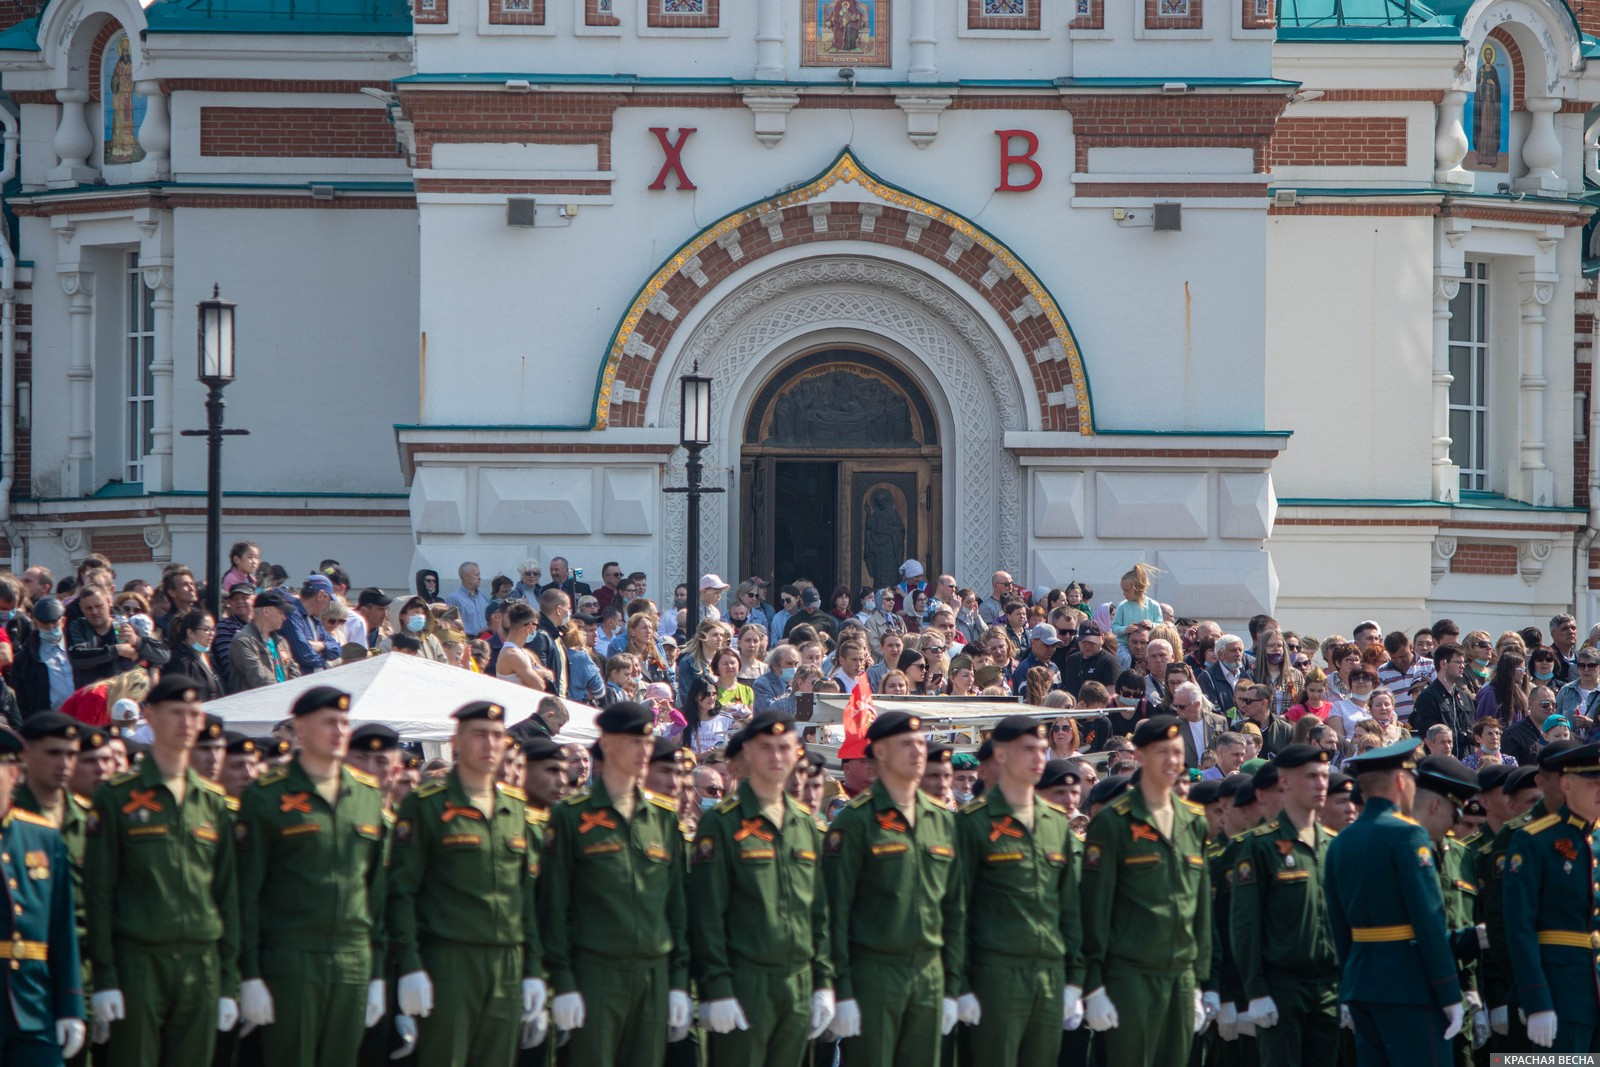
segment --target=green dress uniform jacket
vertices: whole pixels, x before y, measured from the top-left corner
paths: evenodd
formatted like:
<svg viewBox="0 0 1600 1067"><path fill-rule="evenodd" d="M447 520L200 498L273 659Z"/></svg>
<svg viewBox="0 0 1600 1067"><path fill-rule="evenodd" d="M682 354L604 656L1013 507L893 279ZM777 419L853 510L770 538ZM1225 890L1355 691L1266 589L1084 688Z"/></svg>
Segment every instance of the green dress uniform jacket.
<svg viewBox="0 0 1600 1067"><path fill-rule="evenodd" d="M12 1023L23 1033L44 1031L53 1044L57 1019L85 1017L78 940L74 922L72 867L66 845L54 826L31 812L13 807L0 821L0 987L0 995L10 1007L11 1024L0 1018L0 1040Z"/></svg>
<svg viewBox="0 0 1600 1067"><path fill-rule="evenodd" d="M1475 915L1477 908L1478 885L1473 865L1473 849L1464 841L1446 836L1435 847L1435 858L1445 910L1446 923L1453 954L1458 966L1458 976L1463 990L1476 989L1477 961L1479 954Z"/></svg>
<svg viewBox="0 0 1600 1067"><path fill-rule="evenodd" d="M1233 948L1246 1000L1278 996L1274 986L1281 980L1337 980L1339 967L1323 886L1327 849L1337 834L1316 823L1316 847L1305 844L1286 814L1244 835L1234 868L1229 922Z"/></svg>
<svg viewBox="0 0 1600 1067"><path fill-rule="evenodd" d="M1595 827L1563 806L1557 811L1529 822L1511 836L1503 883L1503 911L1518 1005L1527 1015L1554 1010L1558 1018L1557 1044L1551 1051L1592 1051L1588 1040L1573 1044L1578 1030L1593 1033L1600 1021L1600 998L1596 997L1597 965L1600 959L1600 890L1596 890Z"/></svg>
<svg viewBox="0 0 1600 1067"><path fill-rule="evenodd" d="M88 818L93 806L89 798L67 791L64 794L64 811L62 825L57 829L67 848L70 862L71 881L75 897L80 939L85 935L83 869L86 851ZM26 783L20 783L13 792L12 802L17 809L44 816L40 802Z"/></svg>
<svg viewBox="0 0 1600 1067"><path fill-rule="evenodd" d="M1488 948L1484 951L1480 971L1481 991L1486 1007L1512 1006L1516 1003L1510 951L1506 933L1503 899L1505 865L1511 839L1515 832L1548 813L1541 798L1526 812L1504 824L1477 859L1476 866L1480 889L1479 904L1488 939ZM1517 1027L1511 1027L1507 1036L1495 1035L1491 1039L1496 1051L1527 1051L1526 1034ZM1516 1011L1508 1011L1508 1018L1516 1018Z"/></svg>

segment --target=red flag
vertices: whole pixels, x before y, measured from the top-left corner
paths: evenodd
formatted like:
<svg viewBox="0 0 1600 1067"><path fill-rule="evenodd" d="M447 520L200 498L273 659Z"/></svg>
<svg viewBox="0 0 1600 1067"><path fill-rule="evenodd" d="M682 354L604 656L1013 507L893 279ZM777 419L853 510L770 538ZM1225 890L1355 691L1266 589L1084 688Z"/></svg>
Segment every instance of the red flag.
<svg viewBox="0 0 1600 1067"><path fill-rule="evenodd" d="M867 675L863 672L851 693L843 713L845 739L838 752L840 760L865 758L866 732L876 716L872 693L867 681Z"/></svg>

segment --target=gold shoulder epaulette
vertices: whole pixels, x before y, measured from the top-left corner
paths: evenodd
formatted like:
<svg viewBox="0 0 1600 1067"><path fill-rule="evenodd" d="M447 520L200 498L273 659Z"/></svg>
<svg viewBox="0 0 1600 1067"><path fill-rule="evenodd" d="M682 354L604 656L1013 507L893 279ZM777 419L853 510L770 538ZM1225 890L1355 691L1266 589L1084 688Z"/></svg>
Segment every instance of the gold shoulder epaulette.
<svg viewBox="0 0 1600 1067"><path fill-rule="evenodd" d="M218 783L210 779L198 775L201 787L214 794L226 797L227 795L226 790Z"/></svg>
<svg viewBox="0 0 1600 1067"><path fill-rule="evenodd" d="M591 795L589 790L583 790L564 798L563 802L568 805L576 806L587 802Z"/></svg>
<svg viewBox="0 0 1600 1067"><path fill-rule="evenodd" d="M352 768L347 767L346 769L354 780L364 785L374 788L379 788L379 783L375 777L365 772Z"/></svg>
<svg viewBox="0 0 1600 1067"><path fill-rule="evenodd" d="M241 806L239 799L230 795L224 794L223 798L225 805L229 811L238 812Z"/></svg>
<svg viewBox="0 0 1600 1067"><path fill-rule="evenodd" d="M715 810L725 813L730 812L736 809L739 803L739 798L735 795L729 795L715 805Z"/></svg>
<svg viewBox="0 0 1600 1067"><path fill-rule="evenodd" d="M1518 815L1503 825L1512 829L1521 829L1533 820L1533 814L1531 810Z"/></svg>
<svg viewBox="0 0 1600 1067"><path fill-rule="evenodd" d="M115 786L119 786L137 779L140 775L141 771L131 770L110 778L108 784Z"/></svg>
<svg viewBox="0 0 1600 1067"><path fill-rule="evenodd" d="M548 811L536 808L530 805L525 810L525 819L528 824L540 824L549 821L550 816Z"/></svg>
<svg viewBox="0 0 1600 1067"><path fill-rule="evenodd" d="M981 810L987 803L988 795L981 795L961 806L958 811L962 812L975 811Z"/></svg>
<svg viewBox="0 0 1600 1067"><path fill-rule="evenodd" d="M447 781L440 779L425 784L420 786L415 790L415 794L420 798L424 798L432 796L444 791L447 787Z"/></svg>
<svg viewBox="0 0 1600 1067"><path fill-rule="evenodd" d="M500 793L519 801L526 803L527 798L525 793L522 789L502 783L497 783L497 787Z"/></svg>
<svg viewBox="0 0 1600 1067"><path fill-rule="evenodd" d="M1421 826L1414 818L1396 811L1392 811L1387 814L1407 824L1414 826Z"/></svg>
<svg viewBox="0 0 1600 1067"><path fill-rule="evenodd" d="M1270 836L1278 832L1278 827L1275 822L1261 825L1255 827L1249 831L1250 836L1261 837Z"/></svg>
<svg viewBox="0 0 1600 1067"><path fill-rule="evenodd" d="M397 815L392 811L385 807L381 813L384 823L388 826L392 827L397 821Z"/></svg>
<svg viewBox="0 0 1600 1067"><path fill-rule="evenodd" d="M92 801L87 797L73 792L71 795L74 802L83 810L90 810L92 807Z"/></svg>
<svg viewBox="0 0 1600 1067"><path fill-rule="evenodd" d="M648 790L644 790L646 798L653 805L664 810L672 812L676 812L677 806L674 800Z"/></svg>
<svg viewBox="0 0 1600 1067"><path fill-rule="evenodd" d="M871 802L872 796L870 789L859 794L848 802L846 806L850 808L859 808Z"/></svg>
<svg viewBox="0 0 1600 1067"><path fill-rule="evenodd" d="M52 822L41 816L14 806L11 810L16 819L53 830L59 829Z"/></svg>
<svg viewBox="0 0 1600 1067"><path fill-rule="evenodd" d="M1112 802L1111 807L1116 814L1125 816L1131 813L1131 796L1125 795L1118 798Z"/></svg>
<svg viewBox="0 0 1600 1067"><path fill-rule="evenodd" d="M1065 807L1052 801L1042 798L1036 798L1046 807L1064 815L1069 814Z"/></svg>
<svg viewBox="0 0 1600 1067"><path fill-rule="evenodd" d="M1194 814L1204 816L1204 807L1186 798L1179 798L1182 805Z"/></svg>
<svg viewBox="0 0 1600 1067"><path fill-rule="evenodd" d="M1225 846L1220 843L1214 843L1209 845L1206 851L1206 855L1211 858L1216 858L1222 856L1225 850Z"/></svg>
<svg viewBox="0 0 1600 1067"><path fill-rule="evenodd" d="M1323 833L1330 837L1334 837L1338 836L1339 831L1338 831L1319 823L1318 825Z"/></svg>
<svg viewBox="0 0 1600 1067"><path fill-rule="evenodd" d="M283 768L279 768L266 773L257 778L254 784L262 787L274 785L285 780L288 776L288 771Z"/></svg>
<svg viewBox="0 0 1600 1067"><path fill-rule="evenodd" d="M1520 828L1528 834L1538 834L1560 823L1561 819L1558 813L1552 813L1531 822Z"/></svg>

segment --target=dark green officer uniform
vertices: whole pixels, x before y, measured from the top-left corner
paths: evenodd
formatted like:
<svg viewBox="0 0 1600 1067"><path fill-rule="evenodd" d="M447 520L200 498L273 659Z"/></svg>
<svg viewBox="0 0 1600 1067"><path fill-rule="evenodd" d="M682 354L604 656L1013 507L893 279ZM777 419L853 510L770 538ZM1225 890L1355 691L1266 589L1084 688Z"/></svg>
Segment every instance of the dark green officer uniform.
<svg viewBox="0 0 1600 1067"><path fill-rule="evenodd" d="M64 840L50 821L14 806L0 820L0 1062L10 1067L57 1067L62 1061L55 1028L57 1020L85 1016L78 941L74 918L72 866Z"/></svg>
<svg viewBox="0 0 1600 1067"><path fill-rule="evenodd" d="M734 1067L756 1064L797 1067L805 1052L813 990L832 988L827 899L821 872L823 831L809 810L785 794L782 826L770 822L759 800L747 782L701 817L695 839L690 886L690 934L695 975L702 1003L736 997L750 1028L708 1037L710 1064Z"/></svg>
<svg viewBox="0 0 1600 1067"><path fill-rule="evenodd" d="M846 1067L885 1065L931 1067L939 1056L943 999L957 994L947 982L943 960L947 927L958 904L954 815L917 790L911 820L897 806L880 779L838 811L824 846L824 873L828 888L836 994L838 1001L856 1000L861 1016L861 1035L840 1042Z"/></svg>
<svg viewBox="0 0 1600 1067"><path fill-rule="evenodd" d="M1503 903L1504 872L1511 839L1516 831L1548 814L1541 798L1526 812L1504 824L1478 859L1476 865L1480 888L1479 902L1488 940L1480 968L1482 994L1487 1008L1507 1007L1507 1034L1491 1034L1489 1047L1492 1052L1527 1052L1532 1050L1524 1027L1518 1024L1516 998L1509 945L1507 940Z"/></svg>
<svg viewBox="0 0 1600 1067"><path fill-rule="evenodd" d="M1271 997L1278 1010L1278 1023L1257 1030L1256 1038L1262 1063L1331 1067L1337 1060L1339 1019L1338 998L1339 970L1324 892L1324 872L1327 848L1337 835L1313 820L1314 844L1307 844L1286 813L1242 836L1233 872L1229 922L1233 950L1246 1000Z"/></svg>
<svg viewBox="0 0 1600 1067"><path fill-rule="evenodd" d="M1433 847L1444 906L1447 932L1458 970L1458 979L1464 995L1477 989L1477 962L1479 951L1475 919L1477 888L1471 860L1471 850L1465 842L1446 835ZM1472 1027L1471 1019L1465 1019L1462 1031L1452 1040L1456 1061L1464 1067L1470 1064Z"/></svg>
<svg viewBox="0 0 1600 1067"><path fill-rule="evenodd" d="M1024 825L997 787L963 807L956 815L959 904L946 931L946 958L954 991L974 994L981 1007L980 1023L969 1034L969 1046L985 1064L1048 1067L1056 1062L1062 1040L1063 988L1083 984L1082 936L1076 842L1065 810L1039 797L1034 798L1032 826Z"/></svg>
<svg viewBox="0 0 1600 1067"><path fill-rule="evenodd" d="M412 791L402 802L394 830L385 919L400 976L426 971L434 991L433 1010L418 1021L418 1063L430 1067L511 1067L521 1033L522 979L543 975L540 932L534 908L539 861L538 841L529 842L534 825L522 791L497 783L491 811L481 811L463 788L457 769Z"/></svg>
<svg viewBox="0 0 1600 1067"><path fill-rule="evenodd" d="M244 792L234 832L238 855L241 929L240 977L263 980L273 997L274 1022L261 1029L265 1062L344 1067L354 1061L362 1040L369 982L382 977L382 954L377 948L384 897L384 823L381 793L372 777L341 766L336 803L330 806L296 758L286 767L263 776Z"/></svg>
<svg viewBox="0 0 1600 1067"><path fill-rule="evenodd" d="M89 799L69 791L63 791L62 822L57 829L67 849L80 938L85 936L83 892L83 869L87 845L87 827L92 804ZM36 795L26 783L20 783L14 791L12 801L17 809L43 816L44 812Z"/></svg>
<svg viewBox="0 0 1600 1067"><path fill-rule="evenodd" d="M568 1041L572 1064L587 1067L655 1067L666 1053L668 992L688 990L689 943L687 934L686 849L673 801L635 786L631 818L622 817L599 774L589 790L564 799L552 809L545 833L545 864L538 901L553 996L579 991L584 998L585 1022Z"/></svg>
<svg viewBox="0 0 1600 1067"><path fill-rule="evenodd" d="M1120 1067L1164 1067L1186 1063L1194 1035L1194 993L1209 976L1213 927L1210 887L1205 862L1207 824L1201 807L1174 795L1172 836L1157 829L1141 789L1135 788L1104 807L1089 824L1084 853L1082 895L1086 993L1102 987L1118 1013L1119 1025L1098 1035L1096 1043L1104 1047L1107 1063Z"/></svg>
<svg viewBox="0 0 1600 1067"><path fill-rule="evenodd" d="M184 798L180 805L165 783L153 755L137 770L114 777L97 789L87 827L85 880L88 909L88 950L97 989L122 991L127 1018L111 1025L110 1056L117 1067L150 1067L209 1063L216 1038L219 997L237 998L239 925L235 854L231 844L233 802L219 785L186 768Z"/></svg>

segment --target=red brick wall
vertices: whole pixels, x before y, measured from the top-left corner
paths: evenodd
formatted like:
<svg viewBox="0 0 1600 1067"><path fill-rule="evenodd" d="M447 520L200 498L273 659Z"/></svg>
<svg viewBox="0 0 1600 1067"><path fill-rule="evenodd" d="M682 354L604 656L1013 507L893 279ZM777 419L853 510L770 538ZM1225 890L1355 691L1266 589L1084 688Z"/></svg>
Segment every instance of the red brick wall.
<svg viewBox="0 0 1600 1067"><path fill-rule="evenodd" d="M117 564L153 561L153 554L139 529L109 528L91 532L90 543L93 551L105 555Z"/></svg>
<svg viewBox="0 0 1600 1067"><path fill-rule="evenodd" d="M505 0L490 0L489 9L489 23L497 25L518 25L541 26L545 24L545 0L532 0L527 6L529 10L506 10Z"/></svg>
<svg viewBox="0 0 1600 1067"><path fill-rule="evenodd" d="M210 157L269 157L390 158L399 154L394 132L382 110L338 108L206 107L201 109L201 154Z"/></svg>
<svg viewBox="0 0 1600 1067"><path fill-rule="evenodd" d="M1574 393L1584 393L1586 398L1580 413L1585 429L1585 435L1574 443L1574 506L1588 507L1590 502L1588 479L1592 444L1587 435L1587 429L1596 399L1593 394L1593 368L1591 363L1574 363ZM1578 327L1580 331L1585 328L1581 321ZM1575 316L1581 320L1589 316ZM1580 332L1579 338L1585 335Z"/></svg>
<svg viewBox="0 0 1600 1067"><path fill-rule="evenodd" d="M1402 117L1296 117L1279 119L1271 139L1271 161L1274 166L1404 166L1406 162L1406 119Z"/></svg>
<svg viewBox="0 0 1600 1067"><path fill-rule="evenodd" d="M0 30L6 29L20 22L38 15L44 6L42 0L0 0Z"/></svg>
<svg viewBox="0 0 1600 1067"><path fill-rule="evenodd" d="M696 14L674 13L664 12L661 0L650 0L647 9L647 25L651 27L664 28L714 28L720 25L720 0L706 0L703 13Z"/></svg>
<svg viewBox="0 0 1600 1067"><path fill-rule="evenodd" d="M1041 21L1040 7L1044 0L1029 0L1022 15L983 15L983 0L966 0L968 29L1029 30L1039 30Z"/></svg>
<svg viewBox="0 0 1600 1067"><path fill-rule="evenodd" d="M1452 573L1484 575L1513 575L1518 573L1518 556L1516 546L1507 544L1460 544L1449 566Z"/></svg>
<svg viewBox="0 0 1600 1067"><path fill-rule="evenodd" d="M1162 0L1144 0L1144 25L1147 30L1182 29L1198 29L1203 27L1203 15L1202 0L1188 0L1188 12L1183 15L1162 15L1161 10Z"/></svg>

